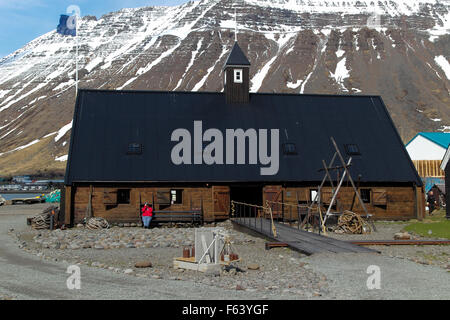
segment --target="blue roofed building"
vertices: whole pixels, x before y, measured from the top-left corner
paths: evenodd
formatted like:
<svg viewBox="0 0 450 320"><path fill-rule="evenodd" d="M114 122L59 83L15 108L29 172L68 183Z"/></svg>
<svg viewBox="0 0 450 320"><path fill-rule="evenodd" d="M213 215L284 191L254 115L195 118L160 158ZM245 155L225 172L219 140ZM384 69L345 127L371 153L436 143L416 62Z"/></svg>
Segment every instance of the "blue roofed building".
<svg viewBox="0 0 450 320"><path fill-rule="evenodd" d="M450 132L420 132L406 144L407 151L417 170L420 177L421 177L425 187L425 192L430 191L433 185L444 184L444 172L441 168L441 162L450 143Z"/></svg>

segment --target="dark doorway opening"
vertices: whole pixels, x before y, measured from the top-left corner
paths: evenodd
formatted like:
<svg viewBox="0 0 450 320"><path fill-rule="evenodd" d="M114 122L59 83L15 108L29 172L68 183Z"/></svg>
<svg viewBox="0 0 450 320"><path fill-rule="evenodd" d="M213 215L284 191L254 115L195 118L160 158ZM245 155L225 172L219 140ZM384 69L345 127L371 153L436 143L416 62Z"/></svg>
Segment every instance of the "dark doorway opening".
<svg viewBox="0 0 450 320"><path fill-rule="evenodd" d="M263 200L263 190L262 186L257 186L252 185L248 186L230 186L230 199L233 201L249 204L255 205L262 206ZM255 214L254 210L247 206L239 206L241 213L245 216L254 216Z"/></svg>

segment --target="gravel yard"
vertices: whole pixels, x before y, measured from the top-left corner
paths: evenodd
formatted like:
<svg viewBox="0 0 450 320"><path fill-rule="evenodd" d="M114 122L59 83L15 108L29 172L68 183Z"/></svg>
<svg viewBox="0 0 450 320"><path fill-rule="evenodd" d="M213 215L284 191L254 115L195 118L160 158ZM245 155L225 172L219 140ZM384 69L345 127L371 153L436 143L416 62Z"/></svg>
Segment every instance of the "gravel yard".
<svg viewBox="0 0 450 320"><path fill-rule="evenodd" d="M417 263L427 265L433 265L450 270L450 245L402 245L400 246L371 246L369 247L381 252L381 254L389 257L393 257L410 260ZM380 221L375 223L377 231L369 234L360 235L329 233L328 236L341 240L394 240L394 235L399 232L409 224L406 222L398 222ZM416 240L427 239L437 239L435 238L425 238L413 234L412 238Z"/></svg>
<svg viewBox="0 0 450 320"><path fill-rule="evenodd" d="M233 230L233 225L229 221L216 225L228 231L233 240L232 245L241 258L240 262L235 263L232 267L224 269L218 277L189 270L173 269L173 259L182 256L182 247L193 245L195 228L155 228L151 229L114 227L106 230L87 230L83 228L78 228L62 231L34 230L30 229L17 235L24 250L43 257L50 260L82 264L105 269L119 273L127 273L139 277L148 277L156 279L179 280L190 280L227 289L266 292L272 294L291 294L297 298L321 297L327 294L326 277L312 271L308 265L300 260L304 255L286 248L277 248L266 252L263 239ZM151 268L135 268L135 264L142 261L149 261L153 264ZM257 270L248 270L250 264L257 266Z"/></svg>
<svg viewBox="0 0 450 320"><path fill-rule="evenodd" d="M450 276L450 246L371 246L382 254L330 255L321 255L307 256L286 248L276 248L265 251L265 240L237 230L230 221L216 224L230 233L235 249L241 259L233 268L226 268L217 276L186 270L173 269L173 258L182 256L183 246L191 246L194 242L194 228L174 228L164 227L149 229L134 227L114 227L104 230L88 230L82 227L65 230L34 230L25 225L25 215L23 215L24 227L9 230L9 234L23 251L53 263L74 264L118 274L125 275L134 279L144 278L161 281L174 281L178 283L196 283L214 288L257 294L269 299L380 299L449 298ZM406 223L400 222L376 222L377 232L366 235L350 235L329 233L329 236L343 240L391 240L395 234L403 229ZM367 274L366 269L372 263L380 266L389 282L388 288L383 291L369 291L366 287ZM40 212L45 207L35 207L34 211L24 205L0 209L4 211L27 210L34 214ZM136 262L151 262L152 266L148 268L135 268ZM414 287L410 286L411 279L417 279ZM205 225L206 229L217 225ZM428 283L434 287L426 289Z"/></svg>

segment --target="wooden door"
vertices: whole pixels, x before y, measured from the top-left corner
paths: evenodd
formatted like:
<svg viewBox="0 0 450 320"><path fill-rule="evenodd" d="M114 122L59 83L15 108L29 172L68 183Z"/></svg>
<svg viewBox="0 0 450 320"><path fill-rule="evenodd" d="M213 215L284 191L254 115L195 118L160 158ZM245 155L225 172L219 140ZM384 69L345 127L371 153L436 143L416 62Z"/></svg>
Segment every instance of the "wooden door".
<svg viewBox="0 0 450 320"><path fill-rule="evenodd" d="M282 218L283 210L283 208L281 204L282 200L282 186L274 185L276 186L265 186L263 190L263 205L266 206L266 201L268 200L269 201L269 205L272 209L273 218ZM278 203L273 203L273 202L277 202Z"/></svg>
<svg viewBox="0 0 450 320"><path fill-rule="evenodd" d="M229 217L230 211L230 188L226 186L213 186L212 189L214 205L214 209L213 216L214 214L214 219L225 219Z"/></svg>

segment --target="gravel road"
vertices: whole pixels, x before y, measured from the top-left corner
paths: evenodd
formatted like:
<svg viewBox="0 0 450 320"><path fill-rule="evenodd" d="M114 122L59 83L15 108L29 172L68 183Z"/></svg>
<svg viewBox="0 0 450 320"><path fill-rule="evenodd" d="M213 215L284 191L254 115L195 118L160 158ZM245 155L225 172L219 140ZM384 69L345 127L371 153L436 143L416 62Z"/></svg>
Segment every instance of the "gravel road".
<svg viewBox="0 0 450 320"><path fill-rule="evenodd" d="M224 272L218 277L195 273L191 271L179 272L171 268L171 261L180 251L180 247L168 247L116 248L97 250L93 248L59 249L41 247L41 242L35 242L36 231L32 231L25 223L25 218L41 212L46 204L29 206L0 206L0 299L174 299L178 300L227 299L441 299L450 299L450 274L444 264L437 266L411 261L404 253L406 249L413 256L418 251L428 254L442 250L444 262L448 260L447 251L449 247L412 247L389 249L379 247L381 254L322 254L309 257L285 248L264 250L264 240L234 230L238 242L236 246L245 263L240 265L244 270L248 262L259 264L259 270L243 272ZM82 286L81 290L67 290L67 265L80 262ZM380 289L368 290L367 285L367 267L373 265L380 267ZM403 225L390 225L372 237L390 237ZM150 258L155 267L148 269L133 269L134 263L142 258ZM118 228L105 234L125 233L125 236L142 233L142 228ZM65 237L79 237L85 235L86 231L73 229ZM30 237L23 250L19 248L23 241L16 241L16 235ZM52 234L43 232L39 239L52 239ZM189 230L173 229L173 233L189 234ZM124 268L133 268L132 274L123 274ZM171 242L177 245L180 240L177 234ZM105 232L98 232L98 237L103 239ZM162 237L163 241L167 242L167 237ZM114 272L114 268L118 268L119 272ZM88 236L95 238L95 233ZM41 257L35 256L38 251ZM163 234L167 231L158 230Z"/></svg>
<svg viewBox="0 0 450 320"><path fill-rule="evenodd" d="M25 218L31 214L42 211L43 206L22 206L19 213L10 214L10 207L0 207L0 262L0 299L121 299L149 299L156 300L161 299L182 300L187 299L191 300L208 299L220 300L227 299L267 299L267 295L256 292L229 290L190 281L162 280L143 278L114 273L110 271L81 265L81 290L67 290L66 281L69 276L66 272L68 264L45 261L18 248L18 244L8 233L9 229L22 230L27 228ZM288 297L274 296L269 299L282 299Z"/></svg>
<svg viewBox="0 0 450 320"><path fill-rule="evenodd" d="M420 264L404 259L377 254L346 254L335 255L321 254L308 257L302 260L309 263L314 270L324 273L329 280L330 299L399 299L403 300L422 299L450 299L450 273L442 268L434 266ZM368 275L367 270L370 265L378 266L380 271L380 289L368 290L367 285Z"/></svg>

